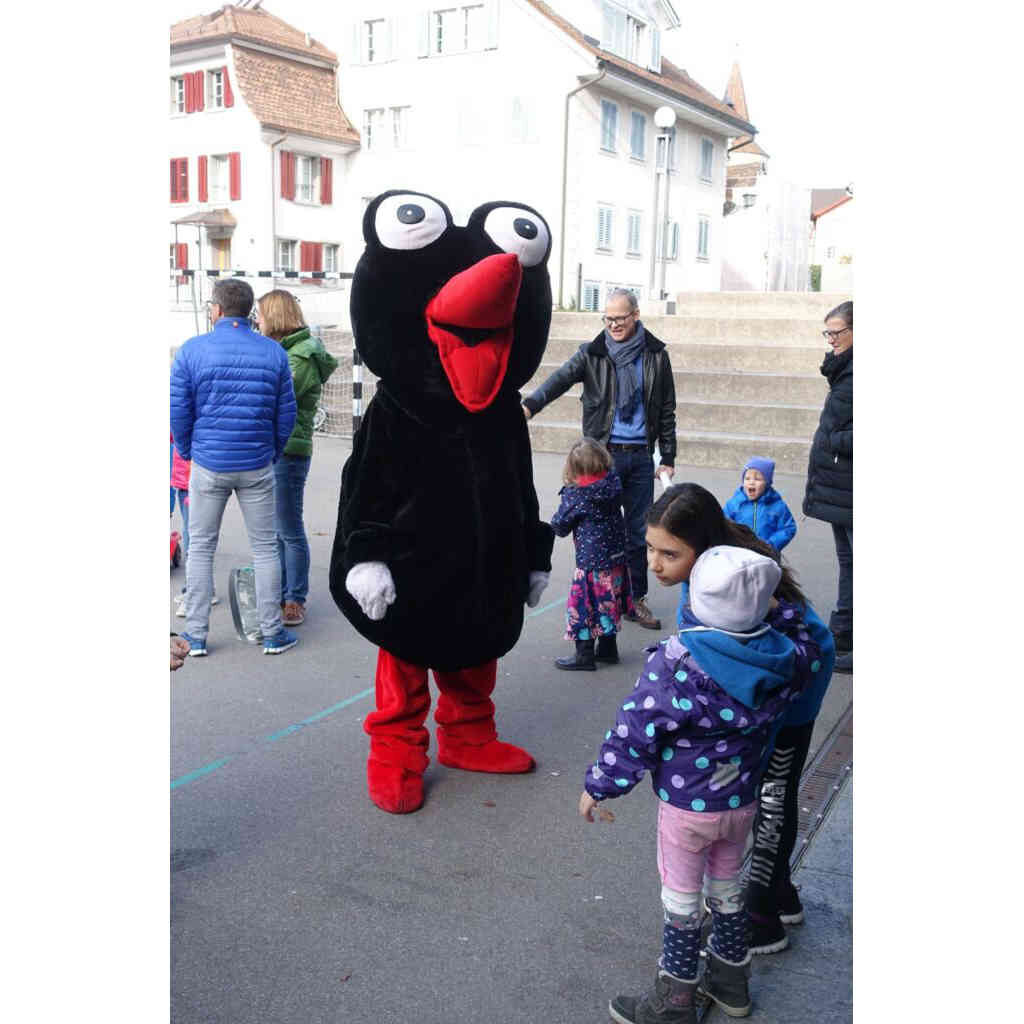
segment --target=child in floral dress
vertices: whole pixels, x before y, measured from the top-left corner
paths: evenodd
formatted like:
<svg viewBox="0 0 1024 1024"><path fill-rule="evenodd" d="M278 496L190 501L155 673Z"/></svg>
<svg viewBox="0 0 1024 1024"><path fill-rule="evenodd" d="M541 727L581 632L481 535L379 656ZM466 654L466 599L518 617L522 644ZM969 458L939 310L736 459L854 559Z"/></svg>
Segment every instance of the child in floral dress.
<svg viewBox="0 0 1024 1024"><path fill-rule="evenodd" d="M565 536L572 532L576 550L576 566L567 603L567 630L564 638L575 641L575 654L555 661L559 669L594 671L597 663L615 664L619 661L616 639L621 616L634 611L625 553L625 525L621 508L622 492L621 481L614 471L612 457L605 447L595 440L583 438L571 447L564 470L560 505L550 524L557 536Z"/></svg>

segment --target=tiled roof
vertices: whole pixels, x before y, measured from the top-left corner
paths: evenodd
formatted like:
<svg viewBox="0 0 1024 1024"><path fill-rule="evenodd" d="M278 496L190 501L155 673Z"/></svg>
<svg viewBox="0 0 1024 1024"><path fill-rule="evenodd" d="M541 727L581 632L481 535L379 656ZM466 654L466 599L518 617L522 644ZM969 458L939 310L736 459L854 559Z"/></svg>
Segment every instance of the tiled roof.
<svg viewBox="0 0 1024 1024"><path fill-rule="evenodd" d="M736 115L746 121L750 120L743 82L738 62L734 62L731 70L724 97L724 102L735 110ZM756 156L768 157L767 153L761 148L751 135L744 135L735 139L733 145L730 149L730 155L738 153Z"/></svg>
<svg viewBox="0 0 1024 1024"><path fill-rule="evenodd" d="M335 69L317 67L235 45L234 60L238 88L249 108L262 124L311 136L337 141L358 143L361 138L338 103Z"/></svg>
<svg viewBox="0 0 1024 1024"><path fill-rule="evenodd" d="M337 64L337 54L311 38L308 46L306 33L288 24L261 7L256 9L243 8L228 4L209 14L186 19L171 26L170 35L171 47L198 40L208 41L233 38L244 39L311 56Z"/></svg>
<svg viewBox="0 0 1024 1024"><path fill-rule="evenodd" d="M608 64L655 85L685 103L702 107L735 125L739 130L752 135L757 129L693 79L684 71L665 58L662 58L662 72L658 74L596 46L578 29L552 10L543 0L526 0L529 4L573 39L576 43Z"/></svg>
<svg viewBox="0 0 1024 1024"><path fill-rule="evenodd" d="M825 214L843 205L847 202L852 200L853 196L848 194L843 190L842 198L823 207L816 209L812 208L811 219L816 220Z"/></svg>
<svg viewBox="0 0 1024 1024"><path fill-rule="evenodd" d="M811 189L811 216L815 217L838 204L842 200L849 195L844 187L839 189Z"/></svg>

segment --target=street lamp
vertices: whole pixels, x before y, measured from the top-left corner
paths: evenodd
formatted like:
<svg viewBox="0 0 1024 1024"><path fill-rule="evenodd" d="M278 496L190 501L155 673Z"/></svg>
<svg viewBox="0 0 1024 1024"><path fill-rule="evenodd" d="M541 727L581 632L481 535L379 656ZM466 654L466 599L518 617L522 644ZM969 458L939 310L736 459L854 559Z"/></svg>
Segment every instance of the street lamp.
<svg viewBox="0 0 1024 1024"><path fill-rule="evenodd" d="M654 240L652 251L650 277L651 288L653 292L655 281L655 261L657 257L658 193L659 189L658 174L664 174L664 216L662 226L662 262L659 299L668 297L665 290L669 221L669 168L672 133L676 120L676 115L672 107L662 106L655 111L654 122L659 131L656 140L656 152L661 158L655 160L654 231Z"/></svg>

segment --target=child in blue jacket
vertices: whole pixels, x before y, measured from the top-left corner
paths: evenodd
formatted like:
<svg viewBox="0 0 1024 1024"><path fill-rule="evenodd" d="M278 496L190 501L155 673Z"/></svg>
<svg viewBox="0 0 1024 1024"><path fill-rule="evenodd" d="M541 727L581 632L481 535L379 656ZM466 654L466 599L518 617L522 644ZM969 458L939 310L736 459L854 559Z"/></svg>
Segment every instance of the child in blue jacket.
<svg viewBox="0 0 1024 1024"><path fill-rule="evenodd" d="M586 778L578 810L589 822L596 802L628 793L648 770L659 803L658 854L664 914L663 950L654 992L641 999L619 995L608 1007L613 1020L625 1024L664 1020L679 1024L695 1024L702 888L714 920L700 989L733 1016L749 1015L747 917L739 878L745 843L756 811L760 773L775 727L818 666L818 648L813 642L791 639L777 626L796 617L796 604L773 598L784 572L771 557L740 547L714 546L692 560L692 548L672 532L671 503L661 499L648 514L648 563L664 586L689 576L691 600L682 631L648 650L646 662Z"/></svg>
<svg viewBox="0 0 1024 1024"><path fill-rule="evenodd" d="M750 527L757 536L766 541L779 551L792 540L796 532L796 522L781 495L772 486L775 464L773 460L755 456L748 460L742 471L740 485L724 507L724 514L730 520Z"/></svg>

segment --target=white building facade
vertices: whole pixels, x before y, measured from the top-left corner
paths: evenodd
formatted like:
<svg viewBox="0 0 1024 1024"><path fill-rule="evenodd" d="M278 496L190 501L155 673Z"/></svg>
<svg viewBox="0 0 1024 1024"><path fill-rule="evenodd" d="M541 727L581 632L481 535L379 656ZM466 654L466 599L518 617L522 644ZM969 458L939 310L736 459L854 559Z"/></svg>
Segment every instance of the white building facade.
<svg viewBox="0 0 1024 1024"><path fill-rule="evenodd" d="M555 303L563 308L601 309L612 286L632 287L643 301L692 290L719 290L727 138L755 129L660 55L662 35L680 24L669 0L487 0L425 8L421 0L358 0L344 9L340 77L341 97L362 135L362 148L349 159L344 230L344 250L357 256L362 244L361 213L370 198L390 188L406 188L430 193L449 205L458 224L482 202L500 199L522 201L536 208L550 223L553 242L550 266ZM659 143L653 113L666 105L676 114L675 129ZM661 227L665 206L665 149L668 153L668 231Z"/></svg>
<svg viewBox="0 0 1024 1024"><path fill-rule="evenodd" d="M346 159L359 145L359 137L338 104L335 55L303 32L262 11L228 6L210 14L172 25L169 84L170 121L168 135L170 170L169 225L171 267L248 271L341 271L346 259L343 236ZM260 293L274 284L269 278Z"/></svg>

